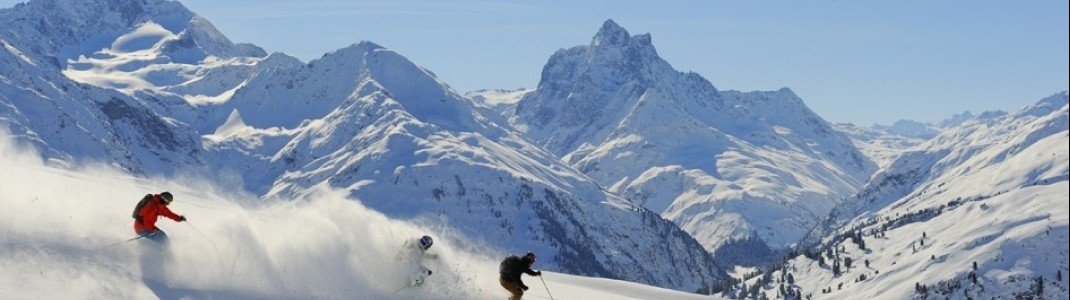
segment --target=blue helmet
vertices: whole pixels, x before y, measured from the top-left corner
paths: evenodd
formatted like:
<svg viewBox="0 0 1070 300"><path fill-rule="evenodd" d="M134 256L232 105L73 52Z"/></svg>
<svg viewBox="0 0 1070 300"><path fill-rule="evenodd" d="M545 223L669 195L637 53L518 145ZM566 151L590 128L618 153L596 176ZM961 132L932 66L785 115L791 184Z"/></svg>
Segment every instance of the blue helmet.
<svg viewBox="0 0 1070 300"><path fill-rule="evenodd" d="M429 236L424 236L419 239L419 241L420 245L423 250L427 250L431 247L433 243L433 239Z"/></svg>

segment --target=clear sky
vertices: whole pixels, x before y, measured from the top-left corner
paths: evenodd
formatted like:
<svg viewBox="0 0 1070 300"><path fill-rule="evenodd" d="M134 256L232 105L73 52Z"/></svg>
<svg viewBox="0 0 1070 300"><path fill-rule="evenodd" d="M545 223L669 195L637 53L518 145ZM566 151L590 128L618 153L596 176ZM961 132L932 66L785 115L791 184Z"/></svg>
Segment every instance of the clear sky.
<svg viewBox="0 0 1070 300"><path fill-rule="evenodd" d="M268 50L287 53L308 61L330 51L361 40L369 40L395 50L434 72L458 91L491 88L536 87L545 60L557 49L587 43L605 19L612 18L633 34L650 32L660 55L679 70L699 72L721 90L767 90L790 86L815 111L832 122L889 123L902 117L932 122L964 110L979 111L989 109L1013 110L1069 87L1070 62L1068 1L921 1L917 0L875 1L490 1L182 0L189 8L210 20L233 41L254 43ZM0 0L5 8L21 1Z"/></svg>

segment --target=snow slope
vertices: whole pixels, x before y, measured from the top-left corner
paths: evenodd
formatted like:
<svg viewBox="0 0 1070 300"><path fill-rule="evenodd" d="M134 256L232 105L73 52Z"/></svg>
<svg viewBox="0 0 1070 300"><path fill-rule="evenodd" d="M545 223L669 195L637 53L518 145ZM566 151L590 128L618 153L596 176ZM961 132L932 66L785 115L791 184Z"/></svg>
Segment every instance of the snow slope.
<svg viewBox="0 0 1070 300"><path fill-rule="evenodd" d="M837 208L827 221L813 233L814 245L797 250L801 254L768 274L771 280L757 286L772 295L780 289L776 279L791 272L802 295L813 294L814 298L873 297L904 298L948 297L956 299L1023 298L1063 299L1068 295L1066 275L1070 266L1070 252L1067 248L1070 225L1068 207L1069 137L1067 92L1061 92L1013 114L981 122L967 122L948 130L900 157L877 173L862 191ZM753 289L760 276L746 283ZM853 266L847 267L847 258L853 260Z"/></svg>
<svg viewBox="0 0 1070 300"><path fill-rule="evenodd" d="M807 108L791 90L748 92L720 91L698 74L678 72L658 56L648 34L632 36L612 20L607 20L589 44L556 51L545 65L538 88L524 96L517 105L513 126L607 188L674 221L712 252L734 243L737 247L725 251L743 252L744 239L781 250L797 241L836 204L834 200L851 194L864 183L875 167L844 136Z"/></svg>
<svg viewBox="0 0 1070 300"><path fill-rule="evenodd" d="M932 298L963 299L967 296L977 299L1013 299L1018 295L1044 295L1038 299L1065 299L1069 295L1067 278L1070 256L1067 251L1069 225L1067 218L1067 181L1061 181L1048 185L1026 187L954 208L945 207L937 217L903 225L880 233L880 237L872 237L869 232L891 223L882 220L871 226L858 227L864 234L865 250L848 239L826 245L837 249L834 254L821 253L824 266L818 260L800 256L787 262L786 267L770 273L771 283L762 287L768 296L775 296L780 286L776 279L789 272L796 282L791 286L816 299L870 298L887 299L925 298L915 290L916 285L926 285ZM878 213L881 219L906 214L908 210L891 210ZM838 257L843 271L837 276L831 269ZM1038 292L1036 278L1043 278L1045 288ZM842 261L847 258L853 259L853 267L845 267ZM760 277L748 281L747 286L753 286ZM976 275L977 283L970 282L971 273Z"/></svg>
<svg viewBox="0 0 1070 300"><path fill-rule="evenodd" d="M122 298L127 299L163 298L288 299L344 299L361 298L384 299L500 299L508 294L496 284L497 258L506 255L483 244L469 240L431 220L401 221L373 211L335 191L324 190L300 199L265 203L248 194L235 194L232 189L193 178L139 178L105 166L87 166L74 170L46 166L35 153L14 147L6 137L0 141L0 203L0 270L0 299ZM546 284L557 299L710 299L706 297L627 282L546 272ZM144 240L121 242L133 236L129 211L143 193L169 190L177 196L171 209L189 218L186 224L162 220L158 225L170 235L170 245L164 249ZM410 266L394 259L406 238L413 238L430 232L438 241L431 251L439 258L425 262L435 271L422 289L395 292L408 279ZM526 278L532 289L526 299L548 299L542 284L537 278Z"/></svg>

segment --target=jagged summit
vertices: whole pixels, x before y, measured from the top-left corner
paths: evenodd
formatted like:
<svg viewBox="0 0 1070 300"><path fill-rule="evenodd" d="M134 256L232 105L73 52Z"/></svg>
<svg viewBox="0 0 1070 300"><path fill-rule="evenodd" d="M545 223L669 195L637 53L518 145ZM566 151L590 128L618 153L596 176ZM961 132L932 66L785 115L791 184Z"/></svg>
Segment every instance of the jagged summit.
<svg viewBox="0 0 1070 300"><path fill-rule="evenodd" d="M591 45L596 47L597 46L625 45L631 38L627 30L626 30L611 19L607 19L593 38Z"/></svg>
<svg viewBox="0 0 1070 300"><path fill-rule="evenodd" d="M611 19L607 19L599 30L591 40L590 47L611 47L628 46L633 44L652 47L651 38L649 33L642 34L631 36L627 30Z"/></svg>

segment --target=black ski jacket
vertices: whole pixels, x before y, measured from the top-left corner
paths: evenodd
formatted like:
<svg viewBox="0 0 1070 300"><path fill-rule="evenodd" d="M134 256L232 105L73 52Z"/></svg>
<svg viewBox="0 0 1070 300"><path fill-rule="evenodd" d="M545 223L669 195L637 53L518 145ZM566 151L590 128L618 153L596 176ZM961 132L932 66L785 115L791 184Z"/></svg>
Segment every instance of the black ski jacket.
<svg viewBox="0 0 1070 300"><path fill-rule="evenodd" d="M537 273L530 268L530 264L523 262L522 259L514 255L511 255L503 260L500 265L500 279L510 282L513 282L523 289L528 288L521 279L521 273L525 273L534 277Z"/></svg>

